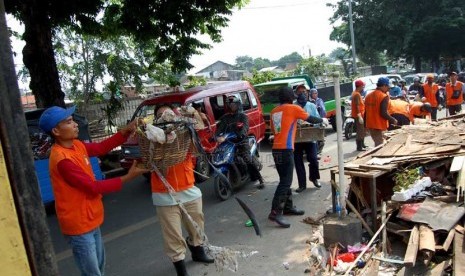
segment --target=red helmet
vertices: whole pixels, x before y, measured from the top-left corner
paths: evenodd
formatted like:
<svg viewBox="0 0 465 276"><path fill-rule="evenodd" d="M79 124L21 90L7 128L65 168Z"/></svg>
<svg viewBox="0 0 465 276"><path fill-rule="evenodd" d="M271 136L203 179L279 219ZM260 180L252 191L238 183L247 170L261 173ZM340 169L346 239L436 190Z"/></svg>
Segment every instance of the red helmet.
<svg viewBox="0 0 465 276"><path fill-rule="evenodd" d="M360 79L355 81L355 86L358 87L363 86L366 84L361 80Z"/></svg>

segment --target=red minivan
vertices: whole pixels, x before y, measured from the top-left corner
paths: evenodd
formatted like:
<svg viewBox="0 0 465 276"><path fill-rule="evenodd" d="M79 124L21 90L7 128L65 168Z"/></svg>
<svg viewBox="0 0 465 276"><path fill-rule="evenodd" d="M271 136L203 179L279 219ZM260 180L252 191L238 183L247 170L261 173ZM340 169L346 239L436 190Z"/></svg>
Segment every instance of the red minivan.
<svg viewBox="0 0 465 276"><path fill-rule="evenodd" d="M253 86L248 81L230 81L226 82L219 82L197 87L191 88L185 91L167 93L153 97L142 102L133 115L131 121L138 117L154 117L155 111L161 105L170 105L173 107L178 107L182 105L189 105L195 103L200 105L203 111L207 116L211 126L211 130L207 127L197 130L202 146L207 153L212 153L217 144L212 138L216 130L216 125L220 118L227 110L225 104L226 98L231 95L234 95L241 99L244 112L249 117L249 135L254 135L258 143L264 139L265 129L265 123L263 117L262 108ZM121 167L129 169L134 159L138 158L140 155L137 138L133 137L128 139L126 143L122 145L122 158L120 161ZM209 175L210 169L207 161L198 157L196 161L196 171L204 175ZM201 175L195 174L197 182L206 180Z"/></svg>

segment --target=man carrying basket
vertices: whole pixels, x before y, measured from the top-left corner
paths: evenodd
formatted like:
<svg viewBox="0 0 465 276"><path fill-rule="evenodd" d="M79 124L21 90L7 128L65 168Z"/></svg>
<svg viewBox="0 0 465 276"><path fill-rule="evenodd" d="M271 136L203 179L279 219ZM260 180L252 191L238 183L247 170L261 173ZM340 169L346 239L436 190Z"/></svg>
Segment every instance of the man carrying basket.
<svg viewBox="0 0 465 276"><path fill-rule="evenodd" d="M207 256L203 244L205 238L199 234L204 232L204 215L202 209L202 194L200 189L195 186L194 169L191 152L188 153L183 161L168 168L164 176L160 176L157 172L152 172L151 179L152 199L155 207L162 231L165 252L174 264L178 276L183 276L188 275L184 261L187 247L191 251L193 261L207 263L214 263L213 259ZM156 117L160 118L164 111L171 108L168 106L161 106L156 113ZM180 207L180 202L183 206L187 213L198 226L197 230L194 225ZM189 235L185 240L182 234L182 225L184 225ZM166 181L175 191L169 191L163 182Z"/></svg>

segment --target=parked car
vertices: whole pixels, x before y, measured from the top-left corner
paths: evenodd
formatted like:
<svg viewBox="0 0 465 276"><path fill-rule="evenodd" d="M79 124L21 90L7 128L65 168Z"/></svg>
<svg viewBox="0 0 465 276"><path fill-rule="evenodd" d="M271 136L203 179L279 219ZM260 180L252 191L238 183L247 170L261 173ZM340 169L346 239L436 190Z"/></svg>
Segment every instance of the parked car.
<svg viewBox="0 0 465 276"><path fill-rule="evenodd" d="M26 111L25 116L27 123L30 140L31 144L30 144L34 159L35 170L39 184L40 194L41 192L42 201L45 206L50 205L54 202L54 196L51 183L49 169L49 157L52 144L52 138L38 127L39 118L45 109L36 109L38 110ZM75 113L73 116L74 121L78 124L79 130L79 139L85 142L89 142L91 139L88 130L88 123L85 117ZM91 157L90 159L96 179L101 180L104 178L99 165L99 159L96 157Z"/></svg>
<svg viewBox="0 0 465 276"><path fill-rule="evenodd" d="M132 120L138 117L148 118L149 121L153 120L157 107L164 105L169 105L173 107L187 106L195 103L201 106L201 110L206 114L212 129L206 128L197 130L201 144L207 154L211 154L218 144L212 139L216 130L216 126L221 116L227 111L225 103L228 96L234 95L240 99L242 103L244 112L248 116L249 122L249 135L254 136L258 143L263 140L265 131L265 123L263 118L262 107L253 87L246 81L233 81L229 82L220 82L192 88L185 91L166 93L143 101L136 110L131 119ZM122 145L122 158L120 162L121 167L129 169L134 160L140 158L140 154L137 137L131 137L126 143ZM195 170L203 175L208 176L210 173L210 167L207 160L203 157L196 157L195 162ZM197 182L205 181L204 177L195 173Z"/></svg>

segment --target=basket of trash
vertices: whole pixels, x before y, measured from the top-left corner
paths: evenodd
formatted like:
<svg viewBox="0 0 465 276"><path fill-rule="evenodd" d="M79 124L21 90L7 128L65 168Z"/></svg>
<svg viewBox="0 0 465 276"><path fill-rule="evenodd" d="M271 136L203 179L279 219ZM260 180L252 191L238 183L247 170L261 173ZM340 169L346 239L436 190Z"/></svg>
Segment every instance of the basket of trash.
<svg viewBox="0 0 465 276"><path fill-rule="evenodd" d="M309 142L314 141L324 141L325 133L325 128L321 127L316 127L309 125L298 125L296 132L295 141L295 143Z"/></svg>
<svg viewBox="0 0 465 276"><path fill-rule="evenodd" d="M137 132L142 163L144 164L147 169L152 169L155 165L164 175L168 168L184 161L192 145L191 135L188 126L183 122L177 122L173 123L163 124L146 125L141 128Z"/></svg>

